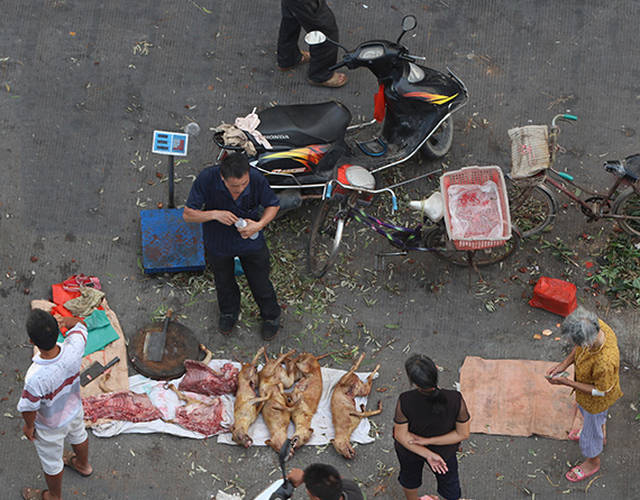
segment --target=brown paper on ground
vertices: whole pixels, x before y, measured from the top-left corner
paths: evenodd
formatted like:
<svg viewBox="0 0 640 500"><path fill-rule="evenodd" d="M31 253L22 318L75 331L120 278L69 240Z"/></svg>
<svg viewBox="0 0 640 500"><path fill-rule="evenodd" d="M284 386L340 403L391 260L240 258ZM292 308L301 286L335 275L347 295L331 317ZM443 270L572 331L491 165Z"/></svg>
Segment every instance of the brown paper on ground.
<svg viewBox="0 0 640 500"><path fill-rule="evenodd" d="M122 328L114 311L109 307L106 299L103 299L101 305L112 326L117 333L119 338L105 347L105 349L95 352L83 358L81 371L89 367L94 361L98 361L104 366L116 356L121 360L112 367L104 374L84 387L81 387L81 396L84 398L108 392L129 391L126 345ZM33 300L30 307L49 311L56 305L52 302L43 300Z"/></svg>
<svg viewBox="0 0 640 500"><path fill-rule="evenodd" d="M554 362L525 360L489 360L474 356L466 357L460 372L460 388L472 418L471 423L471 433L480 433L519 436L529 436L533 434L558 439L566 439L572 427L576 413L575 399L569 387L549 384L544 376L547 370L558 363ZM567 370L573 378L573 365Z"/></svg>

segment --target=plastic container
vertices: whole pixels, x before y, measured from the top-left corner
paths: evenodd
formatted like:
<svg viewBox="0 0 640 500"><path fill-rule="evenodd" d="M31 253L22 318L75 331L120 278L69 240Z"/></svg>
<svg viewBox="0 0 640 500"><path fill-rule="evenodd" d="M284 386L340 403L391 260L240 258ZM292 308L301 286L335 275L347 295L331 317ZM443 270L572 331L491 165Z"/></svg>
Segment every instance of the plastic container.
<svg viewBox="0 0 640 500"><path fill-rule="evenodd" d="M240 218L236 221L235 225L238 229L246 227L248 223L247 223L246 219ZM258 239L259 235L259 231L248 237L252 240Z"/></svg>
<svg viewBox="0 0 640 500"><path fill-rule="evenodd" d="M485 239L478 238L472 239L452 239L457 250L475 250L503 245L511 236L511 223L506 186L502 170L497 166L488 166L484 167L470 166L459 170L445 173L440 177L441 192L444 199L444 215L447 232L450 238L452 234L451 221L451 215L449 209L449 203L448 190L449 186L457 184L474 184L481 185L490 179L497 185L500 208L502 216L502 234L499 238Z"/></svg>
<svg viewBox="0 0 640 500"><path fill-rule="evenodd" d="M434 222L440 221L444 215L444 203L442 195L440 192L435 192L428 198L409 202L409 207L413 209L421 212L429 217Z"/></svg>
<svg viewBox="0 0 640 500"><path fill-rule="evenodd" d="M576 292L576 287L574 284L561 280L542 276L534 286L534 293L533 297L528 303L533 307L541 308L562 316L567 316L576 309L577 305Z"/></svg>

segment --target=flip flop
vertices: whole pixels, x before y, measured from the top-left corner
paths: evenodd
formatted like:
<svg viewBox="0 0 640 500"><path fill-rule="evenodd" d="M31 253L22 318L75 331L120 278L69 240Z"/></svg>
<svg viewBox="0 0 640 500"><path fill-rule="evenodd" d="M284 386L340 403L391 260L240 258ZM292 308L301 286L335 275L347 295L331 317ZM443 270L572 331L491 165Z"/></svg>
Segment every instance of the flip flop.
<svg viewBox="0 0 640 500"><path fill-rule="evenodd" d="M87 477L91 476L92 472L87 474L82 472L75 466L74 459L76 456L73 451L66 451L63 456L63 462L66 467L68 467L78 474L83 477Z"/></svg>
<svg viewBox="0 0 640 500"><path fill-rule="evenodd" d="M334 72L332 76L327 80L323 82L318 82L308 79L309 83L315 86L321 86L329 88L338 88L343 86L347 83L348 79L345 73Z"/></svg>
<svg viewBox="0 0 640 500"><path fill-rule="evenodd" d="M306 51L300 51L301 55L301 57L299 61L293 65L288 67L282 67L278 66L278 69L283 72L285 72L293 69L301 65L309 62L310 60L310 52Z"/></svg>
<svg viewBox="0 0 640 500"><path fill-rule="evenodd" d="M565 475L566 479L571 482L579 482L597 473L601 469L598 467L589 473L585 474L581 466L582 465L578 465L569 470ZM570 477L570 473L574 474L575 478Z"/></svg>
<svg viewBox="0 0 640 500"><path fill-rule="evenodd" d="M569 432L568 437L568 439L574 441L579 441L580 439L580 437L581 429L573 429Z"/></svg>
<svg viewBox="0 0 640 500"><path fill-rule="evenodd" d="M45 490L26 487L24 487L21 492L23 500L39 500L44 499L44 493L49 490Z"/></svg>

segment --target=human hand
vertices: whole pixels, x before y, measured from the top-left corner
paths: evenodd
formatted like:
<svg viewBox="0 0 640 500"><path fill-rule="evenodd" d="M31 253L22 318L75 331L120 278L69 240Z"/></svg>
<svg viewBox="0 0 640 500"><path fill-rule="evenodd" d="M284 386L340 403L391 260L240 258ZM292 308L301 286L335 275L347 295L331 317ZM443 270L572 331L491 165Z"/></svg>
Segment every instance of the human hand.
<svg viewBox="0 0 640 500"><path fill-rule="evenodd" d="M555 385L569 385L569 380L567 377L563 376L551 376L553 377L548 377L547 380L550 384Z"/></svg>
<svg viewBox="0 0 640 500"><path fill-rule="evenodd" d="M245 219L247 225L241 228L238 228L238 231L243 239L246 239L250 237L255 233L259 232L262 228L259 223L250 219Z"/></svg>
<svg viewBox="0 0 640 500"><path fill-rule="evenodd" d="M59 328L71 329L81 320L75 317L63 316L56 314L54 317L58 324Z"/></svg>
<svg viewBox="0 0 640 500"><path fill-rule="evenodd" d="M426 458L429 465L434 472L440 474L445 474L448 470L446 463L443 458L439 455L435 453L431 452Z"/></svg>
<svg viewBox="0 0 640 500"><path fill-rule="evenodd" d="M35 441L35 427L32 425L25 424L23 427L23 432L26 437L31 441Z"/></svg>
<svg viewBox="0 0 640 500"><path fill-rule="evenodd" d="M422 437L414 435L408 440L409 444L413 444L426 446L426 445L430 444L429 439L429 438Z"/></svg>
<svg viewBox="0 0 640 500"><path fill-rule="evenodd" d="M236 215L229 211L223 210L215 210L211 212L213 212L212 219L217 221L223 224L230 226L236 223L238 219Z"/></svg>
<svg viewBox="0 0 640 500"><path fill-rule="evenodd" d="M563 371L564 370L563 363L559 363L548 369L545 375L548 379L554 375Z"/></svg>
<svg viewBox="0 0 640 500"><path fill-rule="evenodd" d="M297 468L293 468L289 473L286 478L290 480L293 485L296 488L301 485L304 479L304 471L301 469Z"/></svg>

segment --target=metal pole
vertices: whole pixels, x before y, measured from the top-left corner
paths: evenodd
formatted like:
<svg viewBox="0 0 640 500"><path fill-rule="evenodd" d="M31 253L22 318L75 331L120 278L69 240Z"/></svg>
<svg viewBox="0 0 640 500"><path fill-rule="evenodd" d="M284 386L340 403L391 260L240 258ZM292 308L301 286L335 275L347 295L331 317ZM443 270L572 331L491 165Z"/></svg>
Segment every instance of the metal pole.
<svg viewBox="0 0 640 500"><path fill-rule="evenodd" d="M175 209L174 198L174 156L169 154L168 177L168 208Z"/></svg>

